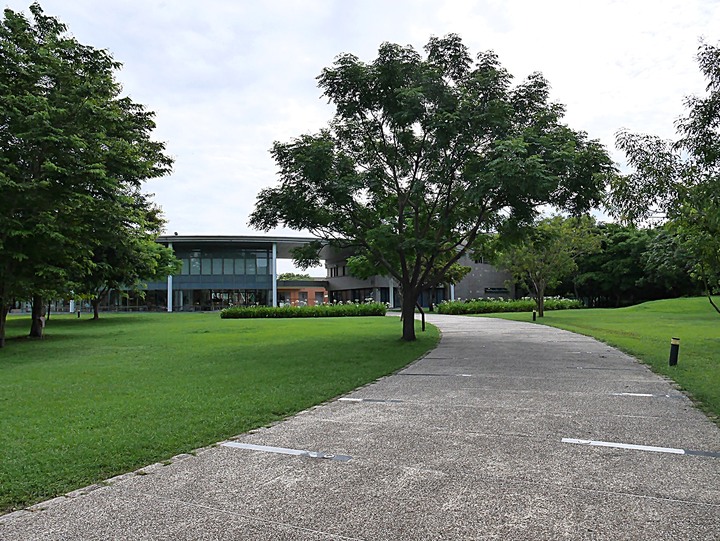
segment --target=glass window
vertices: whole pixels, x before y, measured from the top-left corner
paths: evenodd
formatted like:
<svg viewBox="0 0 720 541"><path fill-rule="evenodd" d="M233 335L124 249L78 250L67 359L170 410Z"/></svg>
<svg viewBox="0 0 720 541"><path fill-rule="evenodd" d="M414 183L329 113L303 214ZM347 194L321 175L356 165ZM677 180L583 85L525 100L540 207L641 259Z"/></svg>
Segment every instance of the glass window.
<svg viewBox="0 0 720 541"><path fill-rule="evenodd" d="M223 260L220 258L213 258L212 263L212 274L217 275L222 274L223 272Z"/></svg>
<svg viewBox="0 0 720 541"><path fill-rule="evenodd" d="M201 263L201 268L202 272L200 272L204 275L208 275L211 274L211 264L212 260L209 258L202 258Z"/></svg>
<svg viewBox="0 0 720 541"><path fill-rule="evenodd" d="M235 269L234 271L235 275L245 275L244 259L240 258L236 258L235 261Z"/></svg>
<svg viewBox="0 0 720 541"><path fill-rule="evenodd" d="M223 274L230 275L232 275L234 271L233 268L233 259L231 258L225 258L223 261Z"/></svg>
<svg viewBox="0 0 720 541"><path fill-rule="evenodd" d="M256 273L256 263L255 254L248 254L248 256L246 260L246 274L249 275L255 275Z"/></svg>
<svg viewBox="0 0 720 541"><path fill-rule="evenodd" d="M200 270L200 258L196 257L194 257L190 259L190 274L193 275L198 275L201 273Z"/></svg>
<svg viewBox="0 0 720 541"><path fill-rule="evenodd" d="M190 260L188 259L182 259L182 266L181 273L182 275L186 275L190 274Z"/></svg>
<svg viewBox="0 0 720 541"><path fill-rule="evenodd" d="M268 275L268 260L267 256L263 254L257 257L257 275Z"/></svg>

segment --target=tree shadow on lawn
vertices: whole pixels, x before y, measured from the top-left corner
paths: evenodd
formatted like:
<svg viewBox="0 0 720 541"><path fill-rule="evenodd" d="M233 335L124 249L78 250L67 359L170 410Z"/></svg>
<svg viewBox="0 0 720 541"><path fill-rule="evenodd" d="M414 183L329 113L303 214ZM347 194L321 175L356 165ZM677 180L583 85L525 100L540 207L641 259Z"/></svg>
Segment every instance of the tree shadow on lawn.
<svg viewBox="0 0 720 541"><path fill-rule="evenodd" d="M64 316L52 316L46 323L42 339L29 337L31 316L19 316L9 317L6 324L5 350L12 349L19 346L49 342L53 343L71 340L81 341L106 336L111 329L120 329L148 322L142 316L130 317L108 317L95 320L90 318L79 318ZM88 329L97 329L97 332L93 331Z"/></svg>

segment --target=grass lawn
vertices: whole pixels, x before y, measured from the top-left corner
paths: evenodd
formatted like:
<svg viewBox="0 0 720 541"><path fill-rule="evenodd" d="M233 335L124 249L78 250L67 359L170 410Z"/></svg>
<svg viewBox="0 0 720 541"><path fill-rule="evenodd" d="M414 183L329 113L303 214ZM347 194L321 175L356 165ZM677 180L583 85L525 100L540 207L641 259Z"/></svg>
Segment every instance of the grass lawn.
<svg viewBox="0 0 720 541"><path fill-rule="evenodd" d="M545 312L545 316L536 322L594 337L624 351L649 364L654 371L672 378L686 391L717 421L720 416L720 315L714 311L705 297L655 301L620 309L594 309ZM668 365L671 337L681 338L678 365L672 368ZM526 313L512 314L493 314L488 316L523 321L531 321L531 316Z"/></svg>
<svg viewBox="0 0 720 541"><path fill-rule="evenodd" d="M0 457L0 513L28 505L247 431L283 418L393 372L421 356L438 342L438 331L431 326L413 343L401 342L400 318L370 317L273 320L221 320L218 314L104 314L99 321L52 315L43 341L24 339L29 329L29 317L9 317L6 348L0 350Z"/></svg>

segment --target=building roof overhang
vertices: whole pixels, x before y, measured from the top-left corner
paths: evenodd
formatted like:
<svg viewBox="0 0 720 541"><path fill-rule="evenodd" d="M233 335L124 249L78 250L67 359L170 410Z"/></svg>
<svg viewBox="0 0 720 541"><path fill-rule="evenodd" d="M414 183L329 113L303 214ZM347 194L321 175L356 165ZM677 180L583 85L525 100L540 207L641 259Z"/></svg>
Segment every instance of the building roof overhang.
<svg viewBox="0 0 720 541"><path fill-rule="evenodd" d="M271 248L274 243L277 248L277 255L278 259L292 259L291 250L317 240L315 237L286 237L264 236L244 236L222 235L162 235L157 238L157 242L164 245L172 244L175 245L192 245L196 246L209 245L238 245L245 246L249 248L255 247L260 248Z"/></svg>

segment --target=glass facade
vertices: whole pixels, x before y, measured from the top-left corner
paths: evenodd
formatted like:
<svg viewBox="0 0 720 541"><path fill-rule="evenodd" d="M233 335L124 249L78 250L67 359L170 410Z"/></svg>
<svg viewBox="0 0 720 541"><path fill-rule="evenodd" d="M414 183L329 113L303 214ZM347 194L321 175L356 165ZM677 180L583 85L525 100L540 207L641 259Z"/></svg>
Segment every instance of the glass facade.
<svg viewBox="0 0 720 541"><path fill-rule="evenodd" d="M274 282L273 278L274 257L289 258L291 249L311 239L270 239L239 237L175 236L159 237L158 242L171 247L181 263L177 274L168 279L147 283L143 291L138 293L122 290L112 291L100 302L100 311L168 311L214 311L233 306L273 305ZM319 300L314 290L308 290L303 297L302 304L310 304ZM81 309L87 308L80 303Z"/></svg>
<svg viewBox="0 0 720 541"><path fill-rule="evenodd" d="M176 256L183 262L180 274L173 277L173 311L208 311L217 310L236 305L267 305L272 303L272 245L260 247L231 243L210 243L202 242L192 246L188 243L178 243L173 246ZM167 289L167 283L148 284L148 289Z"/></svg>
<svg viewBox="0 0 720 541"><path fill-rule="evenodd" d="M172 277L172 311L213 311L236 305L272 305L272 243L259 244L210 242L200 240L195 242L179 242L173 245L176 257L182 262L180 273ZM166 311L168 306L168 281L150 282L141 294L123 291L111 291L101 303L100 309L106 311Z"/></svg>

